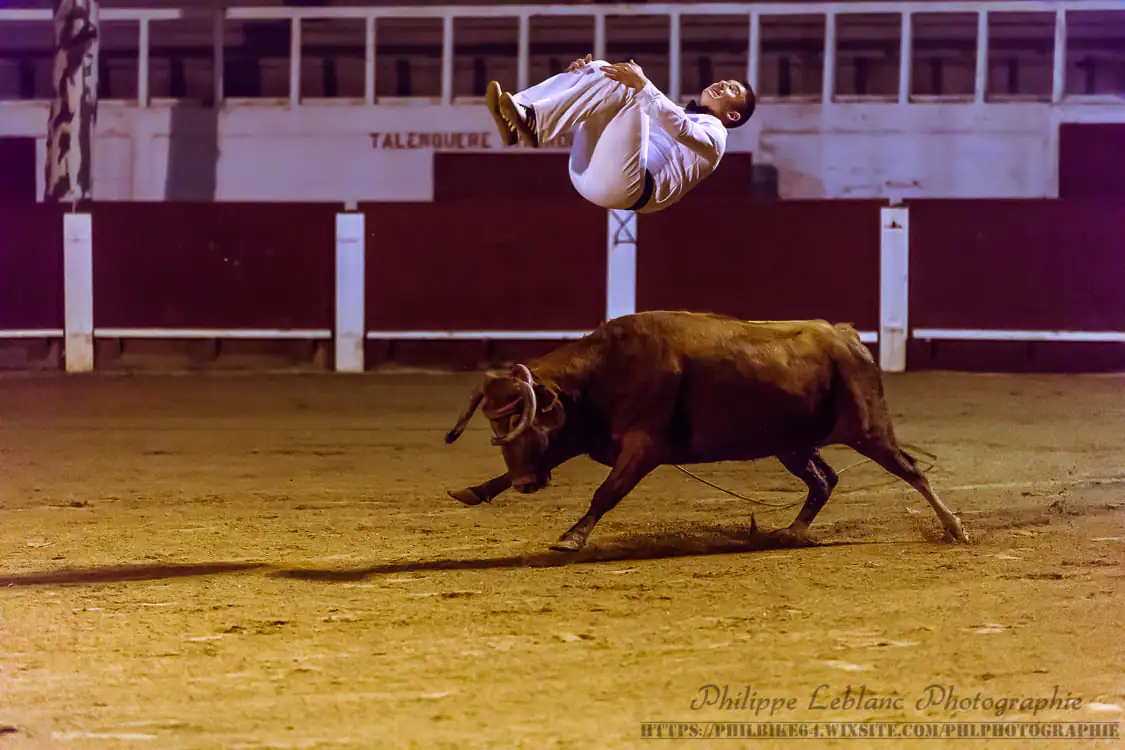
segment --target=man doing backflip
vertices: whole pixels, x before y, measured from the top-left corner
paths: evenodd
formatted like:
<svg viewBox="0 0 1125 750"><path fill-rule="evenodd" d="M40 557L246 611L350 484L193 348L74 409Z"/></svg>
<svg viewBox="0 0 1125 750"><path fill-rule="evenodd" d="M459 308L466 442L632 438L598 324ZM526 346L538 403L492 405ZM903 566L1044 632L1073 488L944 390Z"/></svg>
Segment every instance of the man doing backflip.
<svg viewBox="0 0 1125 750"><path fill-rule="evenodd" d="M590 55L571 64L566 71L516 94L505 93L495 80L487 87L486 102L506 146L514 146L521 137L534 148L570 131L574 136L568 168L573 186L585 199L603 208L652 213L671 206L713 172L726 152L727 130L747 123L756 108L756 95L747 84L733 80L718 81L706 88L686 109L673 103L645 77L641 67L632 61L615 64L592 60Z"/></svg>

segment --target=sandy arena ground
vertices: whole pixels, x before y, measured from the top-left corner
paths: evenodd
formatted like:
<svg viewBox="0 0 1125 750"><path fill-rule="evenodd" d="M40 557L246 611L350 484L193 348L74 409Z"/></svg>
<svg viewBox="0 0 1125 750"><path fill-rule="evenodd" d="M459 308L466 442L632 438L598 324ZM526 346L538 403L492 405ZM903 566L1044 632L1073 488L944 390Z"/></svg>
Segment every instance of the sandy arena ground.
<svg viewBox="0 0 1125 750"><path fill-rule="evenodd" d="M0 728L0 746L15 748L583 748L682 747L685 741L643 740L641 721L765 721L770 711L691 707L707 684L791 702L773 712L772 720L993 720L996 710L916 707L934 684L970 699L1081 698L1080 707L1037 712L1011 706L1001 719L1123 722L1125 685L1125 378L920 374L887 377L900 437L939 456L930 478L974 538L970 546L940 542L936 518L918 494L869 463L851 468L812 530L823 547L763 551L747 533L752 511L766 529L787 524L797 511L756 508L662 467L601 523L584 552L568 557L546 546L582 514L605 469L582 458L557 471L553 487L535 496L502 495L490 506L463 508L444 492L489 478L503 465L479 418L453 447L442 443L476 380L476 375L249 375L18 377L0 378ZM802 485L771 461L699 467L701 476L769 502L801 500ZM691 742L688 747L1124 747L1125 741L850 741ZM892 701L890 707L821 708L849 688ZM860 460L848 449L825 452L837 470Z"/></svg>

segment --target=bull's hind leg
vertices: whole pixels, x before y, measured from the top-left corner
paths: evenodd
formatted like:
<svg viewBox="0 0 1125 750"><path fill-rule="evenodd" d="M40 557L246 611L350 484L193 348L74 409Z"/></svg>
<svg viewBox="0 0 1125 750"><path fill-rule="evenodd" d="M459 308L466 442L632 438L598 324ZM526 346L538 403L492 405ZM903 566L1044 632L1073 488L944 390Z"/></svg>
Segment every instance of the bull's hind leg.
<svg viewBox="0 0 1125 750"><path fill-rule="evenodd" d="M785 468L807 484L809 490L805 502L795 520L786 528L773 533L776 540L787 546L803 546L813 544L808 532L810 525L826 503L838 482L838 476L818 452L814 450L811 454L789 454L778 457Z"/></svg>
<svg viewBox="0 0 1125 750"><path fill-rule="evenodd" d="M955 541L964 542L969 541L960 521L938 497L931 486L927 478L917 466L915 459L899 448L892 440L876 439L856 444L852 446L856 451L873 460L889 472L907 482L923 495L940 520L947 534Z"/></svg>
<svg viewBox="0 0 1125 750"><path fill-rule="evenodd" d="M498 495L510 488L511 482L508 474L503 474L476 486L448 492L451 497L469 506L473 506L489 502Z"/></svg>

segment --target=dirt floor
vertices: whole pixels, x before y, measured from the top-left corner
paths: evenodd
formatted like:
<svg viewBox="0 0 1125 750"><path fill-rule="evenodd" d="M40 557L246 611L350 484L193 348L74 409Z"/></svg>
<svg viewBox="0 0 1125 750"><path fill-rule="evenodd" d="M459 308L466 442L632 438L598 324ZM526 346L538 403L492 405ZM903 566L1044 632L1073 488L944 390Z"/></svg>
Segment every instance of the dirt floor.
<svg viewBox="0 0 1125 750"><path fill-rule="evenodd" d="M764 551L748 531L752 511L766 529L787 524L797 511L755 508L665 467L648 479L597 527L586 550L573 556L546 550L584 511L605 469L583 458L557 470L553 487L534 496L503 495L489 506L462 507L444 492L492 477L503 465L480 420L452 447L442 442L477 379L468 375L17 376L0 380L0 747L18 748L615 748L684 745L642 738L641 722L1106 720L1121 729L1125 682L1125 377L918 374L887 377L900 438L938 455L930 478L973 537L970 546L941 542L935 517L919 495L869 463L852 467L812 530L822 547ZM771 461L698 467L702 477L775 504L803 498L802 484ZM879 741L877 747L1124 747L1125 740L959 740ZM690 743L689 747L790 747L788 740ZM1053 697L1081 703L1036 711L1018 701ZM838 470L860 460L851 450L831 449L824 454ZM872 739L801 742L800 747L868 747ZM745 707L763 698L780 700L773 712ZM726 686L729 706L704 705ZM940 705L951 690L969 706Z"/></svg>

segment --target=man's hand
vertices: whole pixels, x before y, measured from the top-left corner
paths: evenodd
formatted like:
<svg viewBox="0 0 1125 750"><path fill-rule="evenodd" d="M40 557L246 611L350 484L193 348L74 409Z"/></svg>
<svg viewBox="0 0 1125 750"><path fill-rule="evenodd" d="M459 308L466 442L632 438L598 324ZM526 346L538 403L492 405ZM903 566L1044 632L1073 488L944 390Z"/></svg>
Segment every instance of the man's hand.
<svg viewBox="0 0 1125 750"><path fill-rule="evenodd" d="M573 72L582 69L587 64L592 61L592 55L588 53L584 58L580 58L571 63L567 68L567 72Z"/></svg>
<svg viewBox="0 0 1125 750"><path fill-rule="evenodd" d="M629 88L639 90L643 89L648 82L641 67L632 60L625 62L609 65L603 68L603 72L607 78L618 82Z"/></svg>

